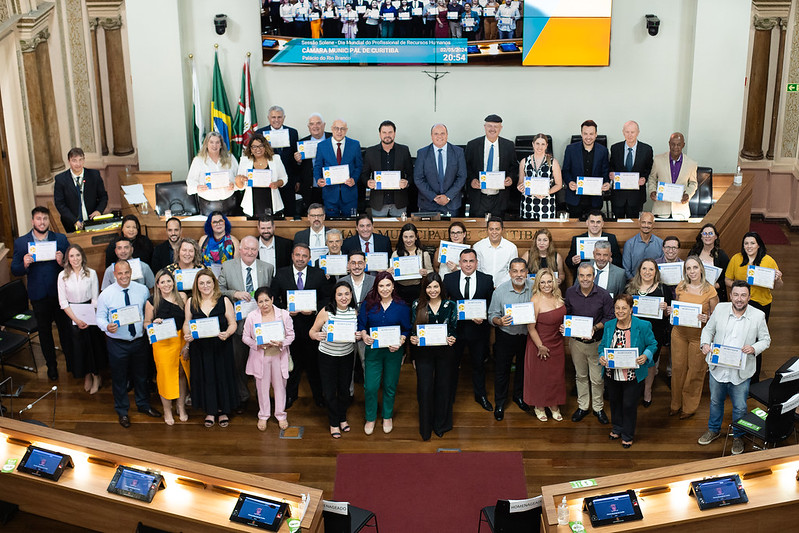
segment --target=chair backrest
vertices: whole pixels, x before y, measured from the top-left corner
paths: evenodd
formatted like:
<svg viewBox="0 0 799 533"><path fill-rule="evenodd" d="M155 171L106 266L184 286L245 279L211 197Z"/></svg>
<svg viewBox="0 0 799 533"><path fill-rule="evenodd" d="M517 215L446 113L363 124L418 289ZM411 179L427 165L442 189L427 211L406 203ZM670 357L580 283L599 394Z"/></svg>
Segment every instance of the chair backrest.
<svg viewBox="0 0 799 533"><path fill-rule="evenodd" d="M527 533L540 531L542 508L542 496L521 500L497 500L495 511L494 533Z"/></svg>
<svg viewBox="0 0 799 533"><path fill-rule="evenodd" d="M20 313L28 310L28 297L26 287L21 279L17 279L3 285L0 289L0 302L4 302L0 307L0 323L5 322Z"/></svg>
<svg viewBox="0 0 799 533"><path fill-rule="evenodd" d="M324 529L325 533L351 533L352 529L352 518L349 511L349 503L323 500L323 509Z"/></svg>
<svg viewBox="0 0 799 533"><path fill-rule="evenodd" d="M713 169L710 167L697 167L697 179L698 185L696 193L689 199L689 205L691 216L696 217L702 217L707 214L713 204Z"/></svg>
<svg viewBox="0 0 799 533"><path fill-rule="evenodd" d="M537 134L531 135L516 135L514 142L516 149L529 149L532 153L532 145L534 138ZM554 155L553 148L553 144L551 135L545 133L548 145L546 150L550 155Z"/></svg>
<svg viewBox="0 0 799 533"><path fill-rule="evenodd" d="M784 402L792 397L799 392L799 369L792 371L789 369L796 364L799 358L795 356L789 359L775 372L775 376L769 387L769 399L767 405Z"/></svg>
<svg viewBox="0 0 799 533"><path fill-rule="evenodd" d="M794 421L794 415L797 405L796 400L799 400L799 392L792 400L773 404L769 407L767 416L765 422L765 443L777 444L792 434L795 430Z"/></svg>
<svg viewBox="0 0 799 533"><path fill-rule="evenodd" d="M798 367L799 357L792 357L783 364L776 372L769 389L768 413L765 422L766 443L776 443L790 435L794 428L794 415L795 407L787 409L785 413L782 413L786 404L795 404L799 393L799 369L791 370L791 367Z"/></svg>
<svg viewBox="0 0 799 533"><path fill-rule="evenodd" d="M175 181L155 184L156 205L162 214L167 210L171 210L173 215L188 216L199 214L196 200L194 195L188 195L185 181Z"/></svg>

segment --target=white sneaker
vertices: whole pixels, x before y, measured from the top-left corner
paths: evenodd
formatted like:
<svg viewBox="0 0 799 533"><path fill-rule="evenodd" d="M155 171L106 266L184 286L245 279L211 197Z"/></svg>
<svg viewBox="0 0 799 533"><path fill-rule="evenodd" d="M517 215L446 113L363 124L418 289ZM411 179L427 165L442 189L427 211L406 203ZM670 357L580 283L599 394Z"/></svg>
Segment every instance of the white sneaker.
<svg viewBox="0 0 799 533"><path fill-rule="evenodd" d="M708 430L698 439L698 444L703 445L707 445L715 440L720 437L720 432L715 432Z"/></svg>
<svg viewBox="0 0 799 533"><path fill-rule="evenodd" d="M370 422L366 422L364 428L365 434L370 436L373 432L375 427L375 423L376 422L372 421Z"/></svg>
<svg viewBox="0 0 799 533"><path fill-rule="evenodd" d="M733 441L731 452L734 455L738 455L743 453L744 451L744 443L742 439L740 438L734 438Z"/></svg>

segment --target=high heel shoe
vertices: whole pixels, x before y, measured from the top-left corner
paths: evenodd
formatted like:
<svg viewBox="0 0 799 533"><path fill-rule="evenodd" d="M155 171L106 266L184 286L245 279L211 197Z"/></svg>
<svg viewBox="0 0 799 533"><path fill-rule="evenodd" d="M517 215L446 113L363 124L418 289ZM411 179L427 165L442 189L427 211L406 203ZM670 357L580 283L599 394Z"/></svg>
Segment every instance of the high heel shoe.
<svg viewBox="0 0 799 533"><path fill-rule="evenodd" d="M96 394L101 387L102 383L102 379L101 376L97 375L92 375L92 384L91 388L88 392L92 395Z"/></svg>
<svg viewBox="0 0 799 533"><path fill-rule="evenodd" d="M93 375L88 373L85 377L84 382L84 389L87 393L91 390L93 382Z"/></svg>
<svg viewBox="0 0 799 533"><path fill-rule="evenodd" d="M548 421L545 410L534 407L534 411L535 415L539 421L544 422Z"/></svg>
<svg viewBox="0 0 799 533"><path fill-rule="evenodd" d="M554 409L550 408L552 417L554 420L559 422L563 420L563 418L559 410L560 409Z"/></svg>

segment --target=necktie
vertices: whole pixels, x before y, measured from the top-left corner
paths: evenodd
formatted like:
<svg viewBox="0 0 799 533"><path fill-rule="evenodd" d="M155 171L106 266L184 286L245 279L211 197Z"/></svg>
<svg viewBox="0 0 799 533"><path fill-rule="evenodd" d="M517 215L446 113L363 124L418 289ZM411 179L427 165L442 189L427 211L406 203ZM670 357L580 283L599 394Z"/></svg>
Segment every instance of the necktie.
<svg viewBox="0 0 799 533"><path fill-rule="evenodd" d="M364 247L365 245L365 252L368 253L370 252L369 245L369 241L366 241Z"/></svg>
<svg viewBox="0 0 799 533"><path fill-rule="evenodd" d="M125 305L128 306L131 304L130 298L128 292L129 289L123 289L124 297L125 301ZM131 336L131 337L135 338L136 334L136 330L134 325L133 324L129 324L128 326L128 330Z"/></svg>
<svg viewBox="0 0 799 533"><path fill-rule="evenodd" d="M83 222L83 200L80 182L81 182L81 176L77 176L75 179L75 185L78 195L79 199L78 218L78 222Z"/></svg>
<svg viewBox="0 0 799 533"><path fill-rule="evenodd" d="M629 172L632 170L633 164L633 153L632 148L628 147L628 151L625 162L625 166L627 171Z"/></svg>
<svg viewBox="0 0 799 533"><path fill-rule="evenodd" d="M337 153L336 151L337 164L341 165L342 157L341 146L341 142L338 142L337 145Z"/></svg>
<svg viewBox="0 0 799 533"><path fill-rule="evenodd" d="M443 186L444 180L444 174L445 168L444 170L443 153L443 149L439 148L438 151L438 176L440 184Z"/></svg>
<svg viewBox="0 0 799 533"><path fill-rule="evenodd" d="M247 272L245 283L245 290L250 293L253 291L252 267L248 267L246 268Z"/></svg>
<svg viewBox="0 0 799 533"><path fill-rule="evenodd" d="M464 299L470 299L470 276L465 277L465 284Z"/></svg>
<svg viewBox="0 0 799 533"><path fill-rule="evenodd" d="M300 290L304 290L304 284L302 280L302 272L298 272L297 285L297 289Z"/></svg>
<svg viewBox="0 0 799 533"><path fill-rule="evenodd" d="M600 279L603 271L595 268L595 284L601 287Z"/></svg>
<svg viewBox="0 0 799 533"><path fill-rule="evenodd" d="M486 167L486 172L492 172L493 170L494 152L494 146L495 145L491 144L488 156Z"/></svg>

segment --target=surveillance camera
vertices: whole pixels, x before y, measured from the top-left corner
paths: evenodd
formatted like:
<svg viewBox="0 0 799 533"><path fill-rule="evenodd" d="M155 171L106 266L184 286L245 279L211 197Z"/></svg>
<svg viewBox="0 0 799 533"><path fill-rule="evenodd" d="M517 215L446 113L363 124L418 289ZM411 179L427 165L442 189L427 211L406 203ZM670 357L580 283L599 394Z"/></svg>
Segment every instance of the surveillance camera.
<svg viewBox="0 0 799 533"><path fill-rule="evenodd" d="M658 34L659 29L660 21L658 17L652 14L647 14L645 18L646 18L646 24L649 35L654 36Z"/></svg>
<svg viewBox="0 0 799 533"><path fill-rule="evenodd" d="M218 35L222 35L225 33L227 24L227 16L224 14L217 14L214 18L214 22L215 30Z"/></svg>

